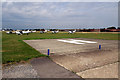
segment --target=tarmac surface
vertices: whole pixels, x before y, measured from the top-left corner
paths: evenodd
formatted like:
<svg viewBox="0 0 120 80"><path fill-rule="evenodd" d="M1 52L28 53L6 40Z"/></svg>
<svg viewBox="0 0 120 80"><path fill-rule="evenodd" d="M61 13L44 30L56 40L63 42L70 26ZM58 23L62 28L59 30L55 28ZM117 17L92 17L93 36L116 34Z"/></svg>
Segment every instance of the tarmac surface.
<svg viewBox="0 0 120 80"><path fill-rule="evenodd" d="M37 72L41 79L42 78L81 78L78 76L74 73L70 71L69 71L62 67L58 65L54 62L48 58L43 58L45 57L41 58L37 58L32 60L31 63L33 67Z"/></svg>
<svg viewBox="0 0 120 80"><path fill-rule="evenodd" d="M22 64L24 63L20 64L16 64L4 67L3 70L3 78L78 78L79 80L83 80L83 79L74 73L70 71L69 71L53 62L53 61L46 57L43 57L39 58L35 58L26 63Z"/></svg>
<svg viewBox="0 0 120 80"><path fill-rule="evenodd" d="M47 55L47 50L50 49L50 58L56 63L70 71L75 73L83 78L118 78L118 41L116 40L105 40L91 39L78 38L74 39L53 39L35 40L24 40L24 42L25 42L40 52ZM98 47L98 46L101 45L102 47L100 51ZM110 71L111 69L112 71L112 72ZM100 75L103 74L105 75Z"/></svg>

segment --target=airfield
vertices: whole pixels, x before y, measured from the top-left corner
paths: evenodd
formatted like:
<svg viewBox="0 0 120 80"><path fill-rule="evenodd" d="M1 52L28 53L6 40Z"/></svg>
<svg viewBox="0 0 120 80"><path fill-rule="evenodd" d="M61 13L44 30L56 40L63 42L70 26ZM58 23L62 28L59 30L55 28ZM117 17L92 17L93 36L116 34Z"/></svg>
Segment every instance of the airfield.
<svg viewBox="0 0 120 80"><path fill-rule="evenodd" d="M38 32L34 33L30 33L29 35L24 34L22 35L11 34L7 34L3 31L2 42L2 47L3 65L3 78L54 78L103 78L118 78L118 34L120 34L115 32L113 33L106 33L95 32L91 33L85 32L80 32L82 33L77 32L73 34L64 33L62 32L56 34L48 33L50 32L41 34ZM48 48L50 52L49 58L47 58ZM101 49L99 49L99 45L101 45ZM8 64L9 66L4 66ZM23 64L20 63L24 62L23 63Z"/></svg>
<svg viewBox="0 0 120 80"><path fill-rule="evenodd" d="M67 69L75 73L83 78L118 78L118 41L114 40L105 40L93 39L77 38L73 38L75 39L69 38L71 39L53 39L35 40L24 40L24 42L25 42L34 48L41 53L47 55L47 50L50 49L50 57L53 61L54 62ZM101 47L103 48L99 49L99 45L103 46Z"/></svg>

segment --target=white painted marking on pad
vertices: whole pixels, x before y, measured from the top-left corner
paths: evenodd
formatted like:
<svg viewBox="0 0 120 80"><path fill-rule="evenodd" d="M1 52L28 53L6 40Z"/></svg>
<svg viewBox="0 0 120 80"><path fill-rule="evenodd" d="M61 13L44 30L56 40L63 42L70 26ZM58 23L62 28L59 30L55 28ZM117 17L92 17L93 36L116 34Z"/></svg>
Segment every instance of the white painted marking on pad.
<svg viewBox="0 0 120 80"><path fill-rule="evenodd" d="M96 43L98 42L89 41L81 40L69 39L71 40L80 42L91 43Z"/></svg>
<svg viewBox="0 0 120 80"><path fill-rule="evenodd" d="M70 43L79 44L83 44L85 43L81 43L74 41L62 40L58 40L58 41Z"/></svg>
<svg viewBox="0 0 120 80"><path fill-rule="evenodd" d="M81 40L69 39L67 40L57 40L59 41L68 43L79 44L92 43L96 43L98 42L89 41Z"/></svg>

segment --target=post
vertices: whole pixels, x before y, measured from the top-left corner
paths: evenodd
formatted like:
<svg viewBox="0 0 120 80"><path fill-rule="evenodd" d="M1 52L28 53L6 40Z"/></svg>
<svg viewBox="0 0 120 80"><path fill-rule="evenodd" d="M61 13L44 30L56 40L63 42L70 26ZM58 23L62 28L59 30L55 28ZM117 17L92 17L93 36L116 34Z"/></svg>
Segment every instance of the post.
<svg viewBox="0 0 120 80"><path fill-rule="evenodd" d="M101 50L101 45L99 45L99 50Z"/></svg>
<svg viewBox="0 0 120 80"><path fill-rule="evenodd" d="M48 51L48 57L50 53L50 52L49 48Z"/></svg>

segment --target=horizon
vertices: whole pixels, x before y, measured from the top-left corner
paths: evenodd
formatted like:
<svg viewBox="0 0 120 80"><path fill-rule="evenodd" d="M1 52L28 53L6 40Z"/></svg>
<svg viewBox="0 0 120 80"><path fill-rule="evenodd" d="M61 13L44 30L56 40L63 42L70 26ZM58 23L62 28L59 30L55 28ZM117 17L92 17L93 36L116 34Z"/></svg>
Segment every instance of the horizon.
<svg viewBox="0 0 120 80"><path fill-rule="evenodd" d="M106 28L54 28L46 29L44 30L56 29L62 30L63 29L105 29L110 28L108 27ZM1 30L7 29L18 30L28 30L41 29L45 29L43 28L26 28L18 29L6 28L2 28ZM120 28L120 27L115 27L116 29ZM110 26L113 27L115 26Z"/></svg>

